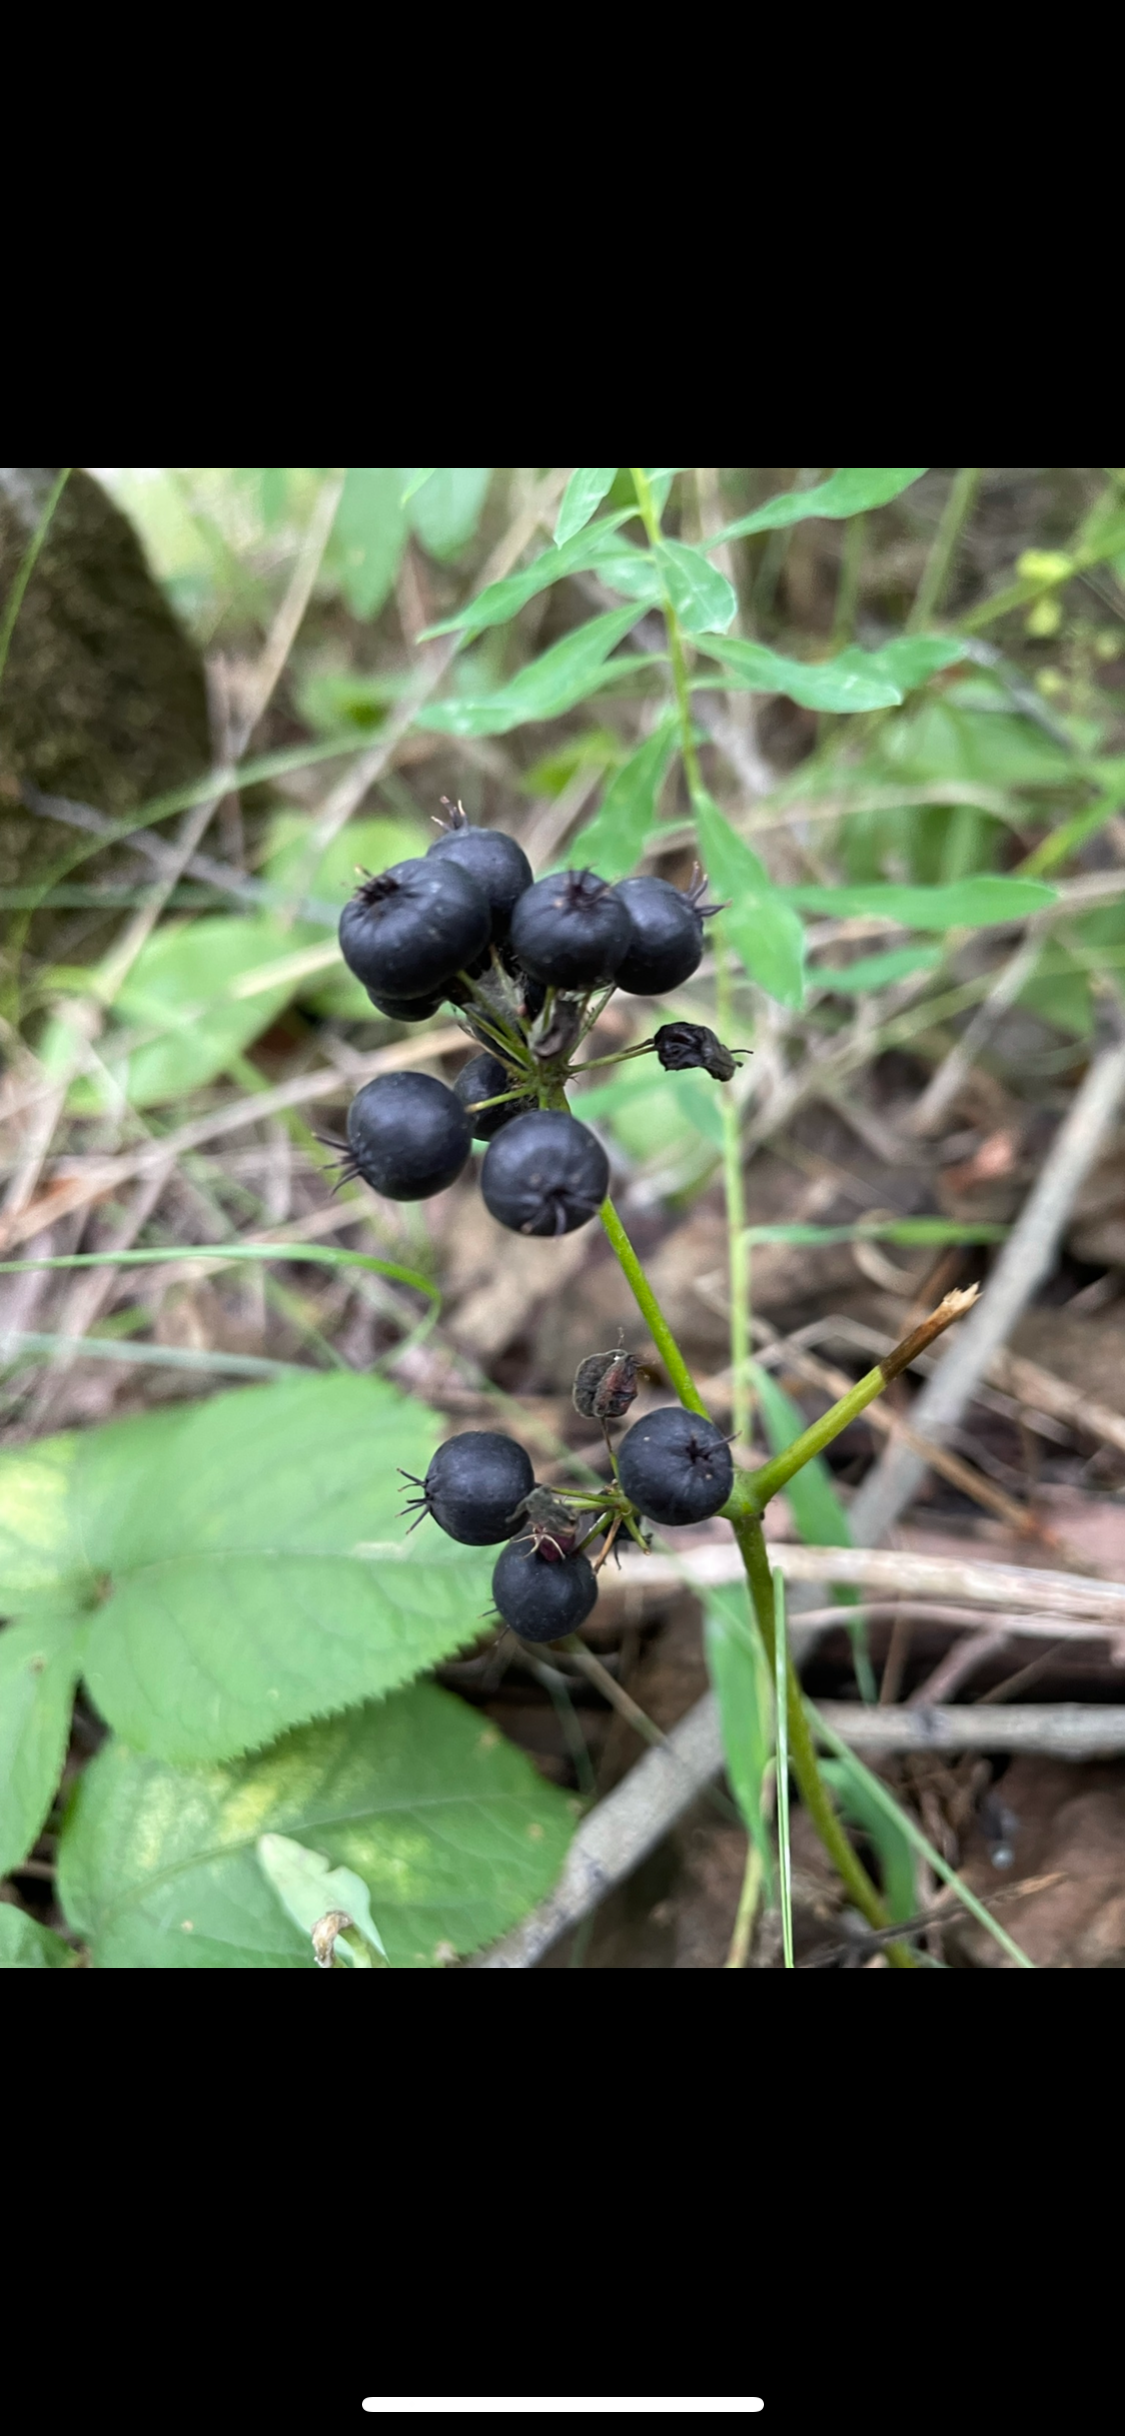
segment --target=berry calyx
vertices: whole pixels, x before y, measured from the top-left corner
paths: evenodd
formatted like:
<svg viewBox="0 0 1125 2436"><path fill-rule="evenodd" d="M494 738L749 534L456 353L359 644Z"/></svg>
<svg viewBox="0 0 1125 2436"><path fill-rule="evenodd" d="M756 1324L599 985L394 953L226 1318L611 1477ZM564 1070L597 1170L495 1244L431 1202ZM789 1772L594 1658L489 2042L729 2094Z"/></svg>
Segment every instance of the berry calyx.
<svg viewBox="0 0 1125 2436"><path fill-rule="evenodd" d="M498 1558L492 1577L492 1597L503 1621L525 1642L548 1643L576 1630L594 1608L598 1593L597 1579L586 1556L580 1553L551 1561L536 1549L530 1536L511 1540Z"/></svg>
<svg viewBox="0 0 1125 2436"><path fill-rule="evenodd" d="M517 1087L518 1078L490 1051L484 1051L469 1060L455 1079L454 1092L466 1113L474 1139L490 1141L498 1130L513 1119L536 1108L534 1097L500 1099L498 1105L474 1107L472 1103L496 1100L498 1095L510 1092Z"/></svg>
<svg viewBox="0 0 1125 2436"><path fill-rule="evenodd" d="M533 873L526 855L515 839L503 832L469 826L460 805L450 809L452 826L428 848L427 860L453 861L470 873L487 897L490 911L492 941L498 944L507 938L515 902L533 885Z"/></svg>
<svg viewBox="0 0 1125 2436"><path fill-rule="evenodd" d="M618 1476L623 1493L648 1518L667 1527L701 1522L720 1510L732 1493L734 1469L729 1447L715 1423L678 1405L661 1408L632 1425L618 1451Z"/></svg>
<svg viewBox="0 0 1125 2436"><path fill-rule="evenodd" d="M508 1538L519 1522L518 1509L534 1487L533 1467L524 1449L502 1432L462 1432L438 1447L423 1482L403 1473L422 1493L407 1501L407 1510L419 1509L412 1530L428 1514L450 1538L470 1546L487 1546Z"/></svg>
<svg viewBox="0 0 1125 2436"><path fill-rule="evenodd" d="M556 873L533 884L520 897L512 914L511 946L522 968L536 980L565 991L584 991L613 981L631 942L630 921L623 901L615 888L587 869Z"/></svg>
<svg viewBox="0 0 1125 2436"><path fill-rule="evenodd" d="M467 1162L471 1146L470 1124L455 1093L438 1079L421 1073L397 1072L376 1077L357 1094L348 1111L347 1136L350 1154L345 1173L362 1177L376 1191L394 1200L421 1200L450 1186Z"/></svg>
<svg viewBox="0 0 1125 2436"><path fill-rule="evenodd" d="M667 1071L679 1071L701 1067L715 1079L726 1081L732 1079L741 1057L748 1052L730 1050L709 1027L687 1022L679 1022L659 1027L652 1042L661 1065Z"/></svg>
<svg viewBox="0 0 1125 2436"><path fill-rule="evenodd" d="M427 857L407 859L362 882L340 916L339 939L345 961L371 994L406 999L440 993L458 972L474 963L487 949L491 927L488 899L476 879L457 862Z"/></svg>
<svg viewBox="0 0 1125 2436"><path fill-rule="evenodd" d="M564 1235L593 1219L609 1187L608 1157L594 1134L567 1111L537 1110L515 1119L493 1138L482 1165L481 1188L488 1211L503 1225L528 1236Z"/></svg>
<svg viewBox="0 0 1125 2436"><path fill-rule="evenodd" d="M658 877L643 876L618 882L618 893L627 907L632 933L628 951L616 974L617 986L628 993L655 997L680 986L696 970L702 958L704 942L702 913L693 898Z"/></svg>

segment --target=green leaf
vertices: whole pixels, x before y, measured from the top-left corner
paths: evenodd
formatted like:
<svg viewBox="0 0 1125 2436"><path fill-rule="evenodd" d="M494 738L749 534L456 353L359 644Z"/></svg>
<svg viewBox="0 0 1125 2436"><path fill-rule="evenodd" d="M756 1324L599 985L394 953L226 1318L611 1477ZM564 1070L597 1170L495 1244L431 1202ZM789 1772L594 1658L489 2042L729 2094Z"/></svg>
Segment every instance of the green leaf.
<svg viewBox="0 0 1125 2436"><path fill-rule="evenodd" d="M411 528L430 556L441 562L455 559L477 532L493 469L435 469L423 485L416 486L410 498L409 517Z"/></svg>
<svg viewBox="0 0 1125 2436"><path fill-rule="evenodd" d="M820 1772L834 1791L844 1816L867 1835L879 1858L882 1889L891 1921L910 1920L918 1910L915 1850L902 1825L873 1794L865 1774L845 1760L820 1759Z"/></svg>
<svg viewBox="0 0 1125 2436"><path fill-rule="evenodd" d="M1038 881L984 874L940 886L902 886L891 883L873 882L835 888L803 886L783 891L788 902L807 910L846 918L859 915L879 916L904 926L932 931L1019 923L1057 900L1057 891Z"/></svg>
<svg viewBox="0 0 1125 2436"><path fill-rule="evenodd" d="M402 478L398 468L348 468L325 565L335 570L346 602L358 619L373 619L387 600L395 581L408 529L401 498Z"/></svg>
<svg viewBox="0 0 1125 2436"><path fill-rule="evenodd" d="M138 1748L175 1760L220 1758L267 1741L288 1725L382 1694L478 1636L489 1601L489 1558L460 1547L429 1526L407 1535L397 1465L423 1476L438 1433L435 1417L374 1376L306 1374L272 1386L227 1392L198 1405L108 1426L0 1458L0 1551L6 1558L3 1600L10 1614L90 1607L83 1672L102 1714Z"/></svg>
<svg viewBox="0 0 1125 2436"><path fill-rule="evenodd" d="M80 1076L71 1087L70 1104L82 1115L116 1109L122 1091L134 1108L144 1109L177 1099L208 1084L273 1022L293 995L294 981L283 979L260 991L246 988L257 968L267 973L294 950L294 936L272 917L222 914L160 925L145 942L115 1000L115 1023L97 1044L103 1072ZM67 1059L71 1030L64 1011L47 1027L39 1049L48 1071L59 1070Z"/></svg>
<svg viewBox="0 0 1125 2436"><path fill-rule="evenodd" d="M656 604L661 600L663 589L661 569L653 552L627 543L615 533L605 533L591 557L589 571L594 573L603 585L631 599Z"/></svg>
<svg viewBox="0 0 1125 2436"><path fill-rule="evenodd" d="M495 1939L547 1891L559 1873L573 1825L573 1806L476 1712L444 1691L424 1684L287 1736L253 1758L221 1767L179 1771L113 1742L86 1769L61 1840L58 1887L67 1918L89 1940L97 1968L315 1968L308 1938L287 1914L259 1867L258 1839L275 1832L308 1844L364 1881L392 1967L429 1967Z"/></svg>
<svg viewBox="0 0 1125 2436"><path fill-rule="evenodd" d="M711 566L701 550L662 538L654 553L674 608L682 626L689 635L706 632L725 633L738 609L737 595L728 579Z"/></svg>
<svg viewBox="0 0 1125 2436"><path fill-rule="evenodd" d="M902 688L880 666L881 656L852 649L830 660L809 664L792 661L759 644L701 634L697 644L708 656L719 660L728 674L728 689L783 694L804 706L824 712L858 712L896 705L903 699Z"/></svg>
<svg viewBox="0 0 1125 2436"><path fill-rule="evenodd" d="M837 1227L820 1226L810 1223L764 1224L747 1228L744 1235L751 1245L775 1243L818 1245L856 1241L887 1241L902 1245L927 1245L1005 1240L1010 1230L998 1222L949 1220L936 1217L921 1217L896 1220L861 1221Z"/></svg>
<svg viewBox="0 0 1125 2436"><path fill-rule="evenodd" d="M988 709L958 700L959 687L939 698L926 700L907 717L888 723L878 742L878 758L886 775L916 784L945 779L1003 788L1054 785L1075 775L1074 757L1066 747L1031 720L1002 707Z"/></svg>
<svg viewBox="0 0 1125 2436"><path fill-rule="evenodd" d="M401 493L400 504L404 509L422 488L432 477L437 469L402 469L404 476L404 486Z"/></svg>
<svg viewBox="0 0 1125 2436"><path fill-rule="evenodd" d="M857 959L845 967L821 965L810 968L809 982L838 994L855 995L879 990L916 972L938 967L943 959L943 950L908 946Z"/></svg>
<svg viewBox="0 0 1125 2436"><path fill-rule="evenodd" d="M585 863L613 881L629 873L640 857L655 816L656 799L674 749L678 730L674 717L662 722L613 774L596 815L568 848L567 863Z"/></svg>
<svg viewBox="0 0 1125 2436"><path fill-rule="evenodd" d="M257 1856L268 1881L297 1926L310 1938L318 1923L333 1910L349 1914L359 1935L359 1949L344 1931L333 1942L341 1962L371 1966L375 1957L364 1957L362 1949L365 1943L386 1961L386 1949L371 1915L368 1888L355 1872L342 1867L333 1869L327 1856L283 1835L267 1834L258 1839Z"/></svg>
<svg viewBox="0 0 1125 2436"><path fill-rule="evenodd" d="M799 1008L804 996L804 931L798 917L773 886L756 855L734 831L710 797L700 791L695 802L701 855L716 895L731 900L730 910L723 915L724 932L753 981L782 1003Z"/></svg>
<svg viewBox="0 0 1125 2436"><path fill-rule="evenodd" d="M0 1877L26 1858L41 1831L57 1788L66 1752L73 1691L79 1670L79 1636L74 1617L45 1617L9 1624L0 1633Z"/></svg>
<svg viewBox="0 0 1125 2436"><path fill-rule="evenodd" d="M788 1730L786 1581L779 1569L773 1568L775 1646L774 1651L774 1704L776 1747L776 1793L778 1869L784 1967L794 1968L792 1904L792 1870L789 1813L789 1757Z"/></svg>
<svg viewBox="0 0 1125 2436"><path fill-rule="evenodd" d="M746 1588L733 1585L710 1592L704 1620L705 1653L711 1682L718 1705L727 1776L745 1826L762 1859L767 1887L772 1888L772 1855L768 1823L763 1812L763 1785L774 1750L773 1692L760 1638L751 1620Z"/></svg>
<svg viewBox="0 0 1125 2436"><path fill-rule="evenodd" d="M706 539L702 547L710 551L724 542L750 534L777 529L813 517L846 518L886 504L910 487L926 469L839 469L825 481L809 489L778 494L761 507Z"/></svg>
<svg viewBox="0 0 1125 2436"><path fill-rule="evenodd" d="M874 650L849 649L838 656L834 664L837 668L845 668L854 662L859 671L874 676L880 672L905 695L927 681L931 676L966 656L966 644L957 636L927 636L918 634L901 636Z"/></svg>
<svg viewBox="0 0 1125 2436"><path fill-rule="evenodd" d="M628 507L601 520L560 547L552 547L540 553L528 567L489 586L457 614L425 630L418 640L424 640L452 632L473 634L507 621L529 600L566 575L586 570L595 563L602 541L615 535L619 527L635 512Z"/></svg>
<svg viewBox="0 0 1125 2436"><path fill-rule="evenodd" d="M810 1545L849 1546L852 1542L847 1516L822 1456L815 1456L786 1483L785 1492L802 1542ZM804 1416L765 1368L754 1362L749 1370L760 1404L771 1451L776 1455L783 1453L807 1427Z"/></svg>
<svg viewBox="0 0 1125 2436"><path fill-rule="evenodd" d="M596 509L611 487L617 469L576 469L568 482L560 507L554 533L555 546L564 545L587 526Z"/></svg>
<svg viewBox="0 0 1125 2436"><path fill-rule="evenodd" d="M0 1902L0 1968L76 1967L78 1959L73 1949L60 1937L14 1905Z"/></svg>
<svg viewBox="0 0 1125 2436"><path fill-rule="evenodd" d="M638 621L635 606L603 614L571 632L525 668L500 691L485 698L457 697L426 706L418 713L416 724L429 730L456 735L499 735L523 724L555 717L584 699L602 683L605 660Z"/></svg>

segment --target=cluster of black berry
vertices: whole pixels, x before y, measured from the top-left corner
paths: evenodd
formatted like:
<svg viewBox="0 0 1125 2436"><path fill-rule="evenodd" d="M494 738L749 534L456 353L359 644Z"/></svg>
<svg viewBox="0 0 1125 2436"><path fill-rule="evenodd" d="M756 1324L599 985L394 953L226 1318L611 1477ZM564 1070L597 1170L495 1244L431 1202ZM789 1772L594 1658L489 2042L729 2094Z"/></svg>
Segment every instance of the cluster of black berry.
<svg viewBox="0 0 1125 2436"><path fill-rule="evenodd" d="M591 1221L608 1192L608 1160L598 1138L564 1104L572 1058L616 988L652 999L683 984L702 959L705 885L699 876L686 893L653 876L609 884L587 869L567 870L536 882L519 843L500 832L470 828L460 807L448 807L450 824L425 855L363 880L340 919L341 951L380 1012L399 1021L425 1020L448 999L479 1046L451 1088L431 1076L404 1070L376 1078L358 1093L348 1113L346 1168L392 1199L423 1199L449 1186L464 1168L474 1138L488 1143L480 1182L487 1208L502 1225L529 1235L562 1235ZM493 1431L463 1433L442 1444L409 1505L464 1545L503 1545L493 1575L493 1598L501 1619L527 1641L550 1642L578 1628L596 1603L598 1570L623 1527L644 1546L641 1519L672 1526L702 1521L725 1505L734 1482L729 1446L711 1422L677 1404L656 1411L627 1430L605 1489L564 1494L535 1483L529 1458L515 1440ZM637 1394L637 1364L622 1346L584 1361L574 1383L574 1403L609 1435ZM728 1081L736 1058L706 1026L676 1021L624 1056L652 1049L666 1071L695 1067ZM585 1551L600 1537L602 1551L593 1564Z"/></svg>
<svg viewBox="0 0 1125 2436"><path fill-rule="evenodd" d="M714 1423L678 1405L660 1408L628 1430L618 1451L615 1488L576 1498L536 1484L527 1452L505 1434L488 1431L462 1433L441 1445L407 1508L432 1517L447 1535L464 1544L481 1547L506 1540L491 1577L493 1600L503 1622L527 1642L550 1642L577 1629L593 1609L598 1594L597 1571L584 1549L602 1536L606 1555L623 1523L638 1539L637 1516L671 1527L705 1520L726 1503L734 1482L729 1446ZM619 1385L611 1398L617 1419L636 1393L634 1363L619 1352L591 1358L580 1367L574 1391L579 1408L609 1422L588 1376L632 1375L632 1388Z"/></svg>
<svg viewBox="0 0 1125 2436"><path fill-rule="evenodd" d="M449 999L480 1046L451 1088L432 1076L404 1071L377 1077L358 1093L348 1113L346 1169L391 1199L424 1199L451 1185L466 1164L474 1137L489 1144L481 1171L482 1195L491 1214L505 1226L528 1235L562 1235L591 1221L608 1191L608 1160L598 1138L564 1105L571 1058L614 989L653 998L682 985L702 960L704 919L718 908L704 904L702 879L685 893L655 876L610 884L589 870L567 870L536 882L518 841L500 832L470 827L459 805L428 852L363 881L343 911L339 933L343 956L380 1012L400 1021L424 1021ZM723 1080L735 1070L732 1056L704 1026L679 1023L661 1027L650 1044L665 1067L701 1066Z"/></svg>

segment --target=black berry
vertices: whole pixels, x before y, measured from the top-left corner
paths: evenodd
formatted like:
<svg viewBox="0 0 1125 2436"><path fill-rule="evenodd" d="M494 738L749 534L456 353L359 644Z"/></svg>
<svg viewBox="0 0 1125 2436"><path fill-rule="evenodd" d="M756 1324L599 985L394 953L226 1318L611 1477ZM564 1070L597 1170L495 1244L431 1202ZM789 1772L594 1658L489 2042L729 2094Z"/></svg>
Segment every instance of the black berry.
<svg viewBox="0 0 1125 2436"><path fill-rule="evenodd" d="M415 1482L422 1494L408 1501L408 1509L419 1508L417 1520L429 1514L446 1534L463 1545L486 1546L507 1538L518 1523L518 1509L534 1487L532 1464L524 1449L501 1432L464 1432L445 1442L435 1453L423 1482Z"/></svg>
<svg viewBox="0 0 1125 2436"><path fill-rule="evenodd" d="M502 1225L528 1235L563 1235L587 1223L596 1213L608 1190L609 1168L606 1153L592 1132L567 1111L538 1110L515 1119L494 1138L484 1158L480 1184L487 1208Z"/></svg>
<svg viewBox="0 0 1125 2436"><path fill-rule="evenodd" d="M430 995L419 998L398 997L381 994L377 996L369 990L368 995L377 1011L388 1019L401 1022L419 1022L433 1015L442 1004L441 995Z"/></svg>
<svg viewBox="0 0 1125 2436"><path fill-rule="evenodd" d="M496 1564L492 1579L493 1600L504 1622L523 1639L530 1642L550 1642L576 1630L594 1608L598 1593L597 1579L586 1556L581 1553L550 1561L536 1551L531 1538L522 1536L505 1546Z"/></svg>
<svg viewBox="0 0 1125 2436"><path fill-rule="evenodd" d="M486 951L491 927L488 900L478 882L458 863L427 857L402 861L376 877L364 880L343 911L338 931L345 961L370 992L396 999L431 996Z"/></svg>
<svg viewBox="0 0 1125 2436"><path fill-rule="evenodd" d="M532 886L533 876L529 861L516 840L499 831L467 826L462 812L459 823L454 814L454 826L430 846L427 858L454 862L471 874L486 896L490 908L492 940L497 943L507 938L513 908L518 898Z"/></svg>
<svg viewBox="0 0 1125 2436"><path fill-rule="evenodd" d="M537 1104L533 1097L502 1100L499 1105L473 1108L472 1103L493 1099L516 1088L516 1079L492 1052L484 1051L468 1061L456 1078L453 1088L458 1099L467 1114L473 1137L488 1142L499 1129L514 1118L533 1110Z"/></svg>
<svg viewBox="0 0 1125 2436"><path fill-rule="evenodd" d="M563 990L584 991L613 980L630 944L630 924L625 904L615 889L589 870L557 873L533 884L517 901L511 924L511 945L521 965L533 978Z"/></svg>
<svg viewBox="0 0 1125 2436"><path fill-rule="evenodd" d="M728 1501L733 1485L733 1464L728 1445L715 1424L679 1405L661 1408L634 1424L622 1441L617 1458L620 1485L633 1504L652 1521L669 1526L697 1523L716 1513Z"/></svg>
<svg viewBox="0 0 1125 2436"><path fill-rule="evenodd" d="M348 1110L347 1133L350 1154L349 1173L360 1175L373 1189L394 1200L420 1200L437 1193L452 1183L466 1163L472 1145L469 1122L455 1093L437 1079L421 1073L397 1072L376 1077L359 1092Z"/></svg>
<svg viewBox="0 0 1125 2436"><path fill-rule="evenodd" d="M629 949L616 974L617 986L629 993L655 997L678 987L696 971L703 954L703 918L692 898L658 877L643 876L618 882L618 893L627 907L632 933Z"/></svg>
<svg viewBox="0 0 1125 2436"><path fill-rule="evenodd" d="M707 1026L678 1022L659 1027L654 1037L654 1044L660 1064L665 1070L677 1071L701 1067L715 1079L729 1081L736 1070L739 1053L728 1049Z"/></svg>

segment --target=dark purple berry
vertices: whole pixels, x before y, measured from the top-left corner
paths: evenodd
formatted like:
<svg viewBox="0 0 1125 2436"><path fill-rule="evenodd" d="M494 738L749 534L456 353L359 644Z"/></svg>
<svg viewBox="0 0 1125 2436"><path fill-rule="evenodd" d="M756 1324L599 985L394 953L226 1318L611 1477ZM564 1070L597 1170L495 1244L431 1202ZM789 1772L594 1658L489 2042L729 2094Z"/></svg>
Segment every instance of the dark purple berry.
<svg viewBox="0 0 1125 2436"><path fill-rule="evenodd" d="M474 1139L489 1141L500 1128L517 1116L528 1113L536 1107L534 1096L503 1100L498 1105L474 1108L471 1103L491 1100L516 1088L518 1079L490 1051L484 1051L468 1061L456 1078L453 1088L468 1117Z"/></svg>
<svg viewBox="0 0 1125 2436"><path fill-rule="evenodd" d="M421 1489L421 1496L407 1500L407 1511L418 1507L417 1521L429 1514L449 1537L468 1546L487 1546L508 1538L519 1522L518 1509L534 1487L533 1467L524 1449L501 1432L464 1432L446 1441L435 1453L423 1482L408 1474L402 1475Z"/></svg>
<svg viewBox="0 0 1125 2436"><path fill-rule="evenodd" d="M533 884L518 900L511 921L511 946L521 965L534 978L565 991L585 991L613 980L630 944L630 925L624 902L615 889L589 870L557 872Z"/></svg>
<svg viewBox="0 0 1125 2436"><path fill-rule="evenodd" d="M618 1451L618 1472L621 1488L640 1512L658 1524L672 1526L698 1523L719 1511L732 1493L734 1470L729 1448L715 1423L678 1405L659 1409L632 1425Z"/></svg>
<svg viewBox="0 0 1125 2436"><path fill-rule="evenodd" d="M536 1110L513 1121L495 1136L484 1158L480 1184L487 1208L502 1225L528 1235L563 1235L587 1223L596 1213L608 1190L609 1170L607 1155L594 1134L567 1111Z"/></svg>
<svg viewBox="0 0 1125 2436"><path fill-rule="evenodd" d="M365 879L343 910L339 928L340 946L346 962L370 993L395 999L424 998L443 991L446 984L487 950L490 931L489 903L480 885L460 864L428 857L403 860L376 877Z"/></svg>
<svg viewBox="0 0 1125 2436"><path fill-rule="evenodd" d="M497 1561L492 1578L493 1599L502 1619L520 1638L530 1642L549 1642L575 1631L593 1609L598 1595L597 1577L584 1553L550 1561L536 1551L531 1538L522 1536L506 1546Z"/></svg>
<svg viewBox="0 0 1125 2436"><path fill-rule="evenodd" d="M703 924L690 898L660 878L644 876L618 882L618 890L626 905L632 925L632 941L628 952L618 970L616 986L632 994L656 997L680 986L697 969L703 954Z"/></svg>
<svg viewBox="0 0 1125 2436"><path fill-rule="evenodd" d="M533 873L526 855L515 839L500 831L467 826L462 813L461 820L429 847L427 858L455 862L472 875L487 898L490 907L492 940L497 943L507 938L512 912L517 899L532 885Z"/></svg>
<svg viewBox="0 0 1125 2436"><path fill-rule="evenodd" d="M368 995L377 1011L387 1019L399 1022L421 1022L436 1013L442 1002L441 995L433 995L420 998L395 997L368 991Z"/></svg>
<svg viewBox="0 0 1125 2436"><path fill-rule="evenodd" d="M707 1026L683 1022L677 1022L659 1027L654 1037L654 1045L661 1066L669 1072L701 1067L715 1079L726 1081L732 1078L741 1052L731 1052Z"/></svg>
<svg viewBox="0 0 1125 2436"><path fill-rule="evenodd" d="M364 1086L348 1108L347 1133L350 1156L347 1173L360 1175L376 1191L394 1200L421 1200L450 1186L467 1162L471 1146L470 1124L457 1097L443 1082L425 1074L402 1071L379 1076Z"/></svg>

